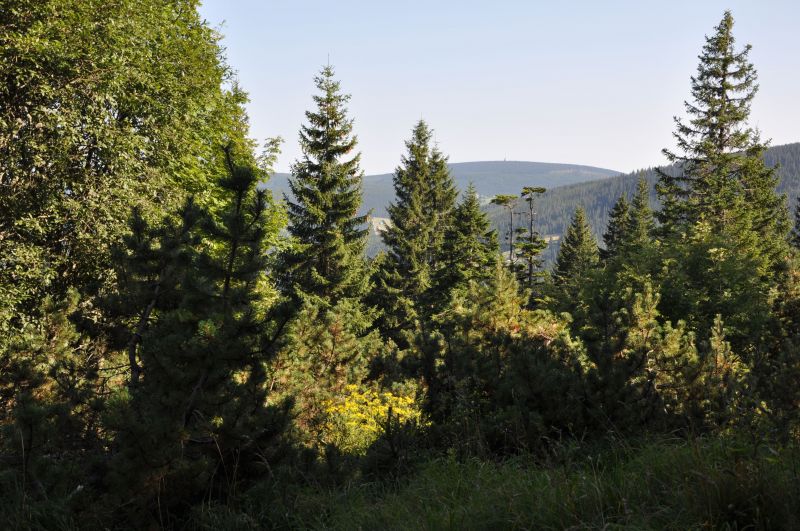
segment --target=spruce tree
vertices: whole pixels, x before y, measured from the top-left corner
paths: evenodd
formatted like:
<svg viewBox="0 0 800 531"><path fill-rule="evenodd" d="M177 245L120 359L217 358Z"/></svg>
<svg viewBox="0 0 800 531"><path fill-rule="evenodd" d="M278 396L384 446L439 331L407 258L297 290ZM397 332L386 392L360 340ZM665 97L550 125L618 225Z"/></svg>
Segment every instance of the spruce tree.
<svg viewBox="0 0 800 531"><path fill-rule="evenodd" d="M658 272L658 257L652 236L653 228L653 216L648 203L649 197L647 182L643 178L638 183L637 190L631 202L621 195L611 214L607 231L605 235L606 249L601 252L604 257L601 270L586 285L584 296L587 305L584 309L585 313L575 316L581 323L581 334L591 354L603 371L608 370L608 362L620 348L620 340L624 338L626 326L618 313L628 307L631 293L642 293L647 289L658 293L659 285L652 280Z"/></svg>
<svg viewBox="0 0 800 531"><path fill-rule="evenodd" d="M649 205L649 186L644 178L640 178L637 185L637 190L632 199L629 209L626 231L623 237L617 244L617 250L616 263L611 266L617 276L616 283L619 288L632 287L638 291L643 289L645 280L650 281L658 275L658 262L657 249L654 238L655 226L654 215Z"/></svg>
<svg viewBox="0 0 800 531"><path fill-rule="evenodd" d="M354 152L358 140L353 134L353 121L347 117L346 105L351 96L342 94L332 66L325 66L314 81L320 93L313 97L317 109L305 112L308 124L302 126L300 133L301 159L294 164L290 181L291 197L286 197L289 220L288 231L294 239L294 244L280 255L278 265L279 285L296 307L305 296L313 296L331 305L345 298L359 298L367 291L368 279L364 257L367 231L366 227L367 215L358 215L362 199L362 172L359 166L360 154Z"/></svg>
<svg viewBox="0 0 800 531"><path fill-rule="evenodd" d="M599 258L599 253L596 241L586 220L585 212L582 207L578 207L574 214L570 225L562 241L553 274L553 281L555 285L566 289L570 294L575 295L583 283L597 266Z"/></svg>
<svg viewBox="0 0 800 531"><path fill-rule="evenodd" d="M655 226L653 213L649 205L649 187L647 182L642 176L638 181L637 186L637 190L631 202L628 218L627 232L623 240L625 247L641 249L651 241Z"/></svg>
<svg viewBox="0 0 800 531"><path fill-rule="evenodd" d="M791 232L790 238L790 242L792 246L796 249L800 249L800 198L799 198L795 207L794 216L794 225Z"/></svg>
<svg viewBox="0 0 800 531"><path fill-rule="evenodd" d="M423 120L416 124L410 140L406 142L407 154L403 156L401 164L395 171L394 182L396 201L388 207L391 224L381 235L388 250L376 274L375 302L383 312L379 325L383 332L401 345L405 343L402 337L402 330L413 330L417 321L430 316L435 302L429 292L433 286L435 277L444 266L443 244L451 227L457 192L446 164L447 160L437 148L431 145L432 131Z"/></svg>
<svg viewBox="0 0 800 531"><path fill-rule="evenodd" d="M747 126L752 101L758 89L756 69L749 61L750 44L737 52L732 32L734 22L730 11L726 11L714 34L706 38L696 76L691 79L692 101L684 104L690 120L675 119L678 151L663 149L665 156L680 167L676 176L660 169L657 189L663 206L658 216L663 234L674 237L684 233L695 223L702 220L710 223L714 232L730 227L759 232L758 252L763 255L767 265L772 268L783 258L785 237L788 226L785 198L776 194L777 176L775 170L766 166L762 158L767 146L761 142L757 132Z"/></svg>
<svg viewBox="0 0 800 531"><path fill-rule="evenodd" d="M661 170L657 190L663 206L658 215L664 251L663 312L673 320L685 318L701 339L713 328L715 316L719 314L728 328L728 338L736 352L747 352L746 345L758 345L766 329L771 297L787 254L788 217L784 197L776 195L777 174L762 161L766 145L761 142L757 132L747 126L751 104L757 90L755 69L748 59L750 45L737 52L734 44L732 15L727 11L713 34L706 38L696 76L692 78L692 101L686 103L688 122L676 118L677 151L664 150L665 155L679 167L675 176Z"/></svg>
<svg viewBox="0 0 800 531"><path fill-rule="evenodd" d="M620 243L626 236L629 220L629 205L625 195L621 195L609 213L609 219L606 231L603 236L604 248L600 250L600 258L605 261L616 256L618 252Z"/></svg>
<svg viewBox="0 0 800 531"><path fill-rule="evenodd" d="M496 231L491 228L491 224L485 212L481 210L477 193L471 182L461 202L454 211L453 222L446 232L442 249L443 263L436 273L434 280L434 301L436 310L441 310L449 303L453 290L465 288L470 281L487 281L493 277L495 268L499 258L499 248Z"/></svg>
<svg viewBox="0 0 800 531"><path fill-rule="evenodd" d="M542 300L544 307L558 313L567 312L572 316L572 330L577 334L585 332L590 325L590 311L596 299L605 302L606 297L601 294L605 292L605 286L595 281L601 271L599 267L599 252L597 244L586 219L585 213L582 207L578 207L566 232L562 239L554 267L548 282L544 288L544 296ZM586 342L591 346L591 341Z"/></svg>

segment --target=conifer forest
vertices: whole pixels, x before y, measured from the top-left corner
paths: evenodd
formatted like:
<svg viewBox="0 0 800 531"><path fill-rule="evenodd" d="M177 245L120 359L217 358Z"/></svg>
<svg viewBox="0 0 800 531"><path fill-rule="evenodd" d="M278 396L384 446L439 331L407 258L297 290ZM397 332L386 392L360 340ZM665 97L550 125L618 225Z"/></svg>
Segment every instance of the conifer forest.
<svg viewBox="0 0 800 531"><path fill-rule="evenodd" d="M257 144L250 136L246 91L227 62L221 34L201 17L195 0L0 0L0 529L800 529L800 212L800 145L773 146L751 120L751 104L759 98L758 69L728 10L707 31L694 71L687 71L670 143L663 148L668 165L561 187L526 183L513 193L486 194L458 183L434 135L436 125L410 115L405 146L399 146L381 230L362 207L365 176L347 82L330 63L308 73L307 112L295 138L303 154L293 162L284 193L269 189L282 139Z"/></svg>

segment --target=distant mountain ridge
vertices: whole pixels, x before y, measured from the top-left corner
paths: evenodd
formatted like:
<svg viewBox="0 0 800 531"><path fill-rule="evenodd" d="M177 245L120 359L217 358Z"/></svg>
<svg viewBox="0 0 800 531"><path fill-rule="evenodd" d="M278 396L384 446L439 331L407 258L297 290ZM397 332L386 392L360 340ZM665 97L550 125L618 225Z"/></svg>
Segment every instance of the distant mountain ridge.
<svg viewBox="0 0 800 531"><path fill-rule="evenodd" d="M595 235L600 243L607 224L609 211L620 196L625 193L630 199L636 189L638 179L644 176L650 187L650 200L652 208L657 209L659 205L654 186L658 179L655 167L600 180L573 184L549 189L538 201L536 226L542 235L559 236L564 234L574 212L579 205L583 207ZM764 158L767 165L772 167L777 166L780 180L777 189L778 193L787 194L788 204L792 215L800 193L800 143L793 143L769 148L765 153ZM507 230L507 215L494 205L489 205L485 208L501 237ZM544 252L545 261L551 264L557 254L560 241L555 239ZM669 172L677 172L677 166L667 166L661 168Z"/></svg>
<svg viewBox="0 0 800 531"><path fill-rule="evenodd" d="M546 263L552 263L556 257L562 236L577 206L581 205L586 211L588 221L600 243L605 230L610 209L622 193L632 196L639 178L643 176L650 186L651 205L655 208L659 206L654 187L658 177L654 167L624 174L611 170L589 166L566 164L516 161L484 161L448 164L458 187L462 191L472 181L485 201L497 194L518 194L524 186L544 186L548 191L538 200L536 226L541 234L549 237L551 243L543 253ZM800 193L800 142L770 147L764 157L768 166L778 166L779 179L778 192L787 194L789 207L792 213ZM395 199L391 174L364 176L364 213L372 208L374 217L385 218L387 205ZM503 241L507 228L507 215L495 205L484 205L485 209ZM274 175L266 185L279 198L288 190L288 174L279 173ZM385 226L385 220L374 220L367 251L369 255L374 255L383 247L376 229ZM666 166L665 171L677 171L675 166Z"/></svg>
<svg viewBox="0 0 800 531"><path fill-rule="evenodd" d="M450 163L448 165L459 190L465 190L471 181L476 187L478 194L487 200L495 195L502 194L517 194L525 186L539 186L550 188L609 178L622 173L608 169L583 165L519 161L479 161L473 162ZM393 173L364 176L362 212L372 210L375 217L387 217L387 206L394 201ZM279 199L285 193L289 193L288 179L290 174L276 173L270 178L265 187L273 192L274 196Z"/></svg>

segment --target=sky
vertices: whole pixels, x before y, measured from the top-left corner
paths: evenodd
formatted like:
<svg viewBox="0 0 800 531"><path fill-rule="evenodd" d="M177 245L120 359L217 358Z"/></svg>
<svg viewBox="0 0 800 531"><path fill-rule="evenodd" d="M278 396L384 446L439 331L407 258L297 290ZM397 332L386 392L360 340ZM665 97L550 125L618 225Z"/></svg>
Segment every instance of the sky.
<svg viewBox="0 0 800 531"><path fill-rule="evenodd" d="M349 106L366 174L387 173L396 169L413 125L422 117L434 129L437 146L455 162L504 159L581 164L628 171L664 163L661 148L672 147L673 116L682 114L705 35L710 34L727 8L733 12L737 45L752 44L751 60L759 72L760 90L752 107L751 122L774 145L800 141L800 38L800 1L673 0L666 2L631 0L584 1L360 0L202 0L201 15L222 33L227 59L250 98L251 135L259 141L278 135L285 140L276 169L285 172L300 155L297 133L312 102L314 75L330 60L344 91L352 95Z"/></svg>

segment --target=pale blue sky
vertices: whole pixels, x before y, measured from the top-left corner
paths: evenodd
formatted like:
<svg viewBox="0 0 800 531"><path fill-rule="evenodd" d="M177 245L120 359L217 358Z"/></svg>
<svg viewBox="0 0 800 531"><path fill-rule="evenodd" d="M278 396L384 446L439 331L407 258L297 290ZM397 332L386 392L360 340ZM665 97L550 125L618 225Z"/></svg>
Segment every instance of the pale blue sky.
<svg viewBox="0 0 800 531"><path fill-rule="evenodd" d="M435 130L439 146L454 162L503 159L586 164L627 171L663 162L660 149L672 146L673 115L681 113L704 39L728 7L734 12L737 42L753 44L751 58L759 72L761 89L753 108L752 121L773 144L800 141L800 1L673 0L665 2L635 0L605 1L335 0L205 0L200 12L214 27L221 25L228 58L250 98L251 134L259 140L278 134L286 139L277 169L284 172L299 155L297 132L311 101L314 75L329 57L346 92L352 93L351 108L366 173L391 172L397 165L414 122L424 117Z"/></svg>

